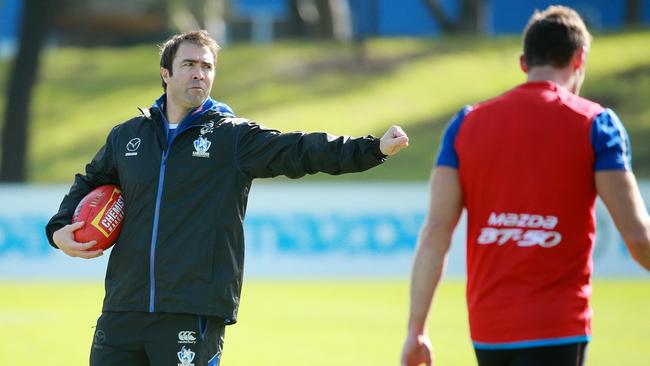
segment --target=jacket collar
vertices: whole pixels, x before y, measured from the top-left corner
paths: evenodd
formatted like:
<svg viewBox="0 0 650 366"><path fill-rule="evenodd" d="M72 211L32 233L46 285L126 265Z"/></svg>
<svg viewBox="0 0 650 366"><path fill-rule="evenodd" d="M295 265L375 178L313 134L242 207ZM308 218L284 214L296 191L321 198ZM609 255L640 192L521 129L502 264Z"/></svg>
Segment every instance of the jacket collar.
<svg viewBox="0 0 650 366"><path fill-rule="evenodd" d="M229 106L225 104L208 97L203 103L202 105L190 111L181 123L187 120L191 123L199 117L208 114L220 114L226 117L235 117L235 114ZM158 98L150 108L144 108L138 107L138 108L142 115L148 119L152 119L152 112L161 114L162 119L166 120L164 113L164 107L166 100L166 94L164 94Z"/></svg>
<svg viewBox="0 0 650 366"><path fill-rule="evenodd" d="M207 114L219 113L218 103L209 96L201 105L193 109L179 122L179 126L189 126L200 117ZM165 112L166 94L164 94L159 98L157 99L151 107L149 111L153 111L157 110L160 115L165 122L167 122Z"/></svg>

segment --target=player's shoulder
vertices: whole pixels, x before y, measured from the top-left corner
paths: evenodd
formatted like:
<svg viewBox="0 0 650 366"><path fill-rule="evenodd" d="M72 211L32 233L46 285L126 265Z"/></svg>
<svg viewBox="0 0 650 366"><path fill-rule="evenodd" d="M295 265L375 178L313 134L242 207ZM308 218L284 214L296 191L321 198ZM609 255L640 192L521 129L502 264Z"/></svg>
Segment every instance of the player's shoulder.
<svg viewBox="0 0 650 366"><path fill-rule="evenodd" d="M119 124L115 126L116 128L121 127L129 127L138 126L144 123L148 123L153 120L153 115L156 111L148 108L138 107L139 113L126 120Z"/></svg>
<svg viewBox="0 0 650 366"><path fill-rule="evenodd" d="M216 113L217 113L225 117L236 117L234 112L230 106L222 102L216 101L215 102L214 109Z"/></svg>
<svg viewBox="0 0 650 366"><path fill-rule="evenodd" d="M267 128L263 126L252 120L244 118L239 117L235 117L221 116L217 124L221 128L230 131L236 135L241 137L250 134L254 134L258 132L266 130Z"/></svg>
<svg viewBox="0 0 650 366"><path fill-rule="evenodd" d="M472 112L479 112L492 113L496 110L500 110L504 113L508 113L512 108L524 108L525 101L531 100L531 89L536 95L542 91L554 93L558 97L544 100L559 102L568 112L591 119L606 109L599 104L586 98L581 97L571 92L565 88L552 83L544 84L543 88L535 88L533 84L525 83L507 91L499 95L473 105ZM534 85L541 85L539 82Z"/></svg>
<svg viewBox="0 0 650 366"><path fill-rule="evenodd" d="M114 136L125 133L129 133L129 131L137 130L141 128L145 124L150 124L152 121L152 111L147 108L143 108L137 107L140 113L120 123L119 123L112 128L109 134Z"/></svg>
<svg viewBox="0 0 650 366"><path fill-rule="evenodd" d="M499 106L500 105L508 102L511 97L512 90L507 91L493 97L465 107L466 115L472 114L474 115Z"/></svg>
<svg viewBox="0 0 650 366"><path fill-rule="evenodd" d="M572 93L566 89L562 88L558 88L558 95L563 105L572 112L591 119L606 110L603 106L598 103Z"/></svg>
<svg viewBox="0 0 650 366"><path fill-rule="evenodd" d="M515 107L515 108L521 106L521 102L527 98L529 94L525 92L529 83L522 84L507 90L497 95L474 104L472 107L473 112L480 112L492 113L494 109L504 109L508 111Z"/></svg>
<svg viewBox="0 0 650 366"><path fill-rule="evenodd" d="M272 131L276 131L276 130L263 125L253 120L237 117L223 117L219 123L229 125L236 129L247 130L257 130L264 131L268 130Z"/></svg>
<svg viewBox="0 0 650 366"><path fill-rule="evenodd" d="M114 126L112 130L114 132L116 132L134 127L134 126L138 126L145 122L146 120L147 119L142 116L134 116Z"/></svg>
<svg viewBox="0 0 650 366"><path fill-rule="evenodd" d="M219 123L223 125L228 125L234 127L249 127L255 124L256 123L246 118L225 116L220 119Z"/></svg>

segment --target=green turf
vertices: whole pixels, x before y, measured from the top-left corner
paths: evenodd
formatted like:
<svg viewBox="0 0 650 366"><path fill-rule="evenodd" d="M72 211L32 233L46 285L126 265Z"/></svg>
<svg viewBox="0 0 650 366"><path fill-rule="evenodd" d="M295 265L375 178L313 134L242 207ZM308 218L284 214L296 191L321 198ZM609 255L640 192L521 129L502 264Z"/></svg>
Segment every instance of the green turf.
<svg viewBox="0 0 650 366"><path fill-rule="evenodd" d="M518 70L518 57L521 46L518 36L492 39L448 38L439 40L421 39L379 39L368 42L363 63L354 47L344 44L325 42L280 42L270 47L256 47L248 45L227 45L220 55L213 96L230 104L237 114L283 130L324 130L337 134L380 134L392 123L402 124L411 137L411 147L381 168L335 179L426 180L438 145L439 134L449 117L467 103L473 103L497 94L524 80L524 74ZM137 113L135 106L148 106L161 92L157 67L158 58L154 44L127 48L54 49L46 51L31 111L33 120L29 145L29 179L38 182L70 182L74 173L80 171L96 151L113 125ZM583 94L618 110L632 137L635 169L639 175L650 176L650 125L650 105L646 100L650 92L650 47L643 47L650 38L650 30L596 36L588 62L588 72ZM6 85L9 67L6 60L0 62L0 86ZM0 92L0 111L3 107L5 87ZM331 179L323 174L315 179Z"/></svg>
<svg viewBox="0 0 650 366"><path fill-rule="evenodd" d="M328 281L270 282L249 281L245 283L239 324L227 328L223 364L229 366L269 365L288 366L366 366L397 365L405 330L408 287L406 281ZM50 366L86 365L94 324L100 310L103 289L100 283L27 282L11 283L4 281L0 286L0 354L10 358L12 365L46 364ZM594 286L593 305L595 313L594 339L590 345L587 366L616 365L637 366L646 365L650 355L650 316L650 281L614 280L597 280ZM459 281L444 281L435 302L429 329L440 365L462 366L475 364L469 340L464 302L464 283Z"/></svg>

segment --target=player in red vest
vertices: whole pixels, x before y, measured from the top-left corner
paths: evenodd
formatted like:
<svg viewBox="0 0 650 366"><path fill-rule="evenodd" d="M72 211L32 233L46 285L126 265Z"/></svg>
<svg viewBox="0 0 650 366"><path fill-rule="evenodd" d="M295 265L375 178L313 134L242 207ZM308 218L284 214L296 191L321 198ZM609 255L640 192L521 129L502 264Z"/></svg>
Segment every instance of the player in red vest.
<svg viewBox="0 0 650 366"><path fill-rule="evenodd" d="M580 365L584 363L584 353L591 334L591 313L589 302L591 291L592 253L595 236L595 199L598 194L606 205L632 256L643 267L650 270L650 220L631 169L629 139L615 112L578 96L585 75L585 64L591 37L579 15L568 7L552 6L542 12L535 12L526 27L521 67L527 74L527 82L493 99L462 109L451 121L443 137L436 168L432 173L429 213L420 235L411 281L411 304L407 338L402 352L402 366L432 365L431 345L426 333L426 321L433 296L442 274L452 234L463 208L467 209L467 301L471 335L479 366Z"/></svg>

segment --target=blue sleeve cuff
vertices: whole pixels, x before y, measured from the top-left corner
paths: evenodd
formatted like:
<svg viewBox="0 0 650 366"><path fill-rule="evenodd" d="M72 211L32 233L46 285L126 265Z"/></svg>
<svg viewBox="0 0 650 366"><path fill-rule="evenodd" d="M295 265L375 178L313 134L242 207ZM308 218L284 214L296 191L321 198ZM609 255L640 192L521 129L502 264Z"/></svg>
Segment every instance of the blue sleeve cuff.
<svg viewBox="0 0 650 366"><path fill-rule="evenodd" d="M455 149L455 140L460 127L466 115L472 110L472 106L465 106L462 110L457 113L449 122L443 135L436 162L436 166L447 166L455 168L459 168L459 163L457 153Z"/></svg>
<svg viewBox="0 0 650 366"><path fill-rule="evenodd" d="M594 118L591 129L591 141L594 152L594 171L607 170L631 170L631 152L629 138L625 129L615 112L610 109L606 109Z"/></svg>

